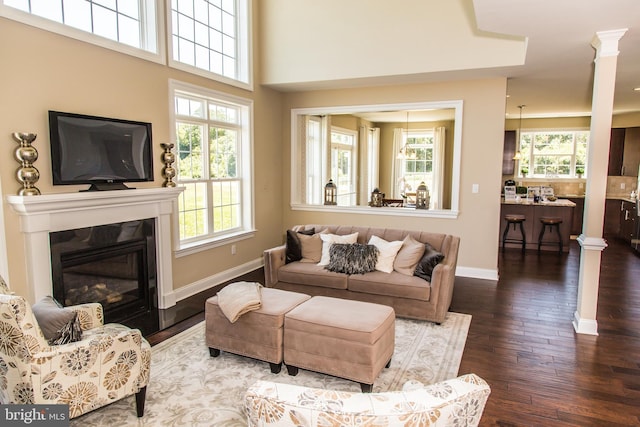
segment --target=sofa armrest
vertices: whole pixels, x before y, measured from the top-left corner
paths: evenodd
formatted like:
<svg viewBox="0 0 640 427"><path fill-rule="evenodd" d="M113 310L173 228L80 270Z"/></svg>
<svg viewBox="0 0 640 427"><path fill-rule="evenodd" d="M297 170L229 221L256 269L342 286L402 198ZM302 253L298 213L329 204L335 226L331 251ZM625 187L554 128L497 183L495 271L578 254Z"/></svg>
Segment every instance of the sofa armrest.
<svg viewBox="0 0 640 427"><path fill-rule="evenodd" d="M270 287L274 285L278 282L278 269L285 264L286 249L286 245L282 245L277 247L265 250L263 254L265 281L265 286Z"/></svg>
<svg viewBox="0 0 640 427"><path fill-rule="evenodd" d="M431 296L436 303L436 320L439 324L443 322L451 304L454 286L460 238L456 236L448 236L443 247L443 252L445 256L442 263L438 264L433 270L431 280Z"/></svg>
<svg viewBox="0 0 640 427"><path fill-rule="evenodd" d="M468 374L460 377L407 391L397 391L378 393L365 393L318 389L266 381L258 381L249 388L245 395L245 408L249 427L269 425L273 427L294 425L307 426L328 425L329 420L340 420L342 424L348 424L402 426L410 419L427 421L430 426L447 426L457 424L455 420L459 421L460 425L477 426L479 422L490 392L488 384L482 379L474 374Z"/></svg>

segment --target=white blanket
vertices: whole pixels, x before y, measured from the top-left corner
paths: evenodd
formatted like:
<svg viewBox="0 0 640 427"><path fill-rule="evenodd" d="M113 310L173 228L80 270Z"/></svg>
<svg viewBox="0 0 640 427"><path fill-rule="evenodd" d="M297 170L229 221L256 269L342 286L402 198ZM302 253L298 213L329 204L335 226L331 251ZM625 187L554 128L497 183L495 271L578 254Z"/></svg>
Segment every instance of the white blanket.
<svg viewBox="0 0 640 427"><path fill-rule="evenodd" d="M231 323L236 322L241 315L251 311L261 308L261 284L256 282L237 282L228 285L217 293L218 299L218 304L221 310Z"/></svg>

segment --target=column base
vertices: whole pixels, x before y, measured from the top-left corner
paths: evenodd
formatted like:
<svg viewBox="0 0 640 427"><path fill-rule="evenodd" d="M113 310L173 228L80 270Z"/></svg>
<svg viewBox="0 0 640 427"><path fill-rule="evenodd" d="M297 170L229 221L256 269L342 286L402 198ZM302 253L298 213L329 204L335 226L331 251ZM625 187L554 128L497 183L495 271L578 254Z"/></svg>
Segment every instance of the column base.
<svg viewBox="0 0 640 427"><path fill-rule="evenodd" d="M574 319L572 323L576 332L580 334L595 335L595 336L599 335L597 331L597 320L593 319L582 319L577 310L574 314Z"/></svg>

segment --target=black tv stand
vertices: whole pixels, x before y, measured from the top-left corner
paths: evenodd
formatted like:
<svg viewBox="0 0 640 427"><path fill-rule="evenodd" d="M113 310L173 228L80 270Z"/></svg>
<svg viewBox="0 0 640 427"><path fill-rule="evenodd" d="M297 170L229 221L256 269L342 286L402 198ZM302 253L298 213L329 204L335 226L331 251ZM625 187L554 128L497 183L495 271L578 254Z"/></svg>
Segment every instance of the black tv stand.
<svg viewBox="0 0 640 427"><path fill-rule="evenodd" d="M135 188L127 187L124 183L118 182L110 183L104 182L106 183L92 183L88 189L84 190L80 190L81 192L98 191L126 190L133 189Z"/></svg>

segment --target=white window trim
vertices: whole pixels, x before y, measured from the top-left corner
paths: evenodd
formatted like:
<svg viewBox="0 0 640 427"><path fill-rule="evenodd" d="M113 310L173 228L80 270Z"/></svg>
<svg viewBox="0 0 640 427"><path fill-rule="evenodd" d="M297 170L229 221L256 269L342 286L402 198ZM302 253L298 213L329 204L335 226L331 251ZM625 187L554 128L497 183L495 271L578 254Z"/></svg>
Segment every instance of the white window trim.
<svg viewBox="0 0 640 427"><path fill-rule="evenodd" d="M587 155L585 167L585 173L582 178L578 178L575 174L570 176L547 176L528 174L526 178L521 177L520 171L522 164L521 160L518 161L518 167L516 171L516 176L521 179L531 180L550 181L559 182L557 181L570 182L583 182L587 175L586 173L588 169L588 155ZM551 133L574 132L586 132L590 133L590 128L580 127L568 127L564 128L533 128L520 131L522 134L533 133ZM574 144L571 156L571 169L575 172L576 149L576 145ZM530 163L529 166L529 171L532 168L531 161L533 157L533 147L530 147L528 154ZM587 140L587 153L589 144L591 141L590 136ZM522 141L518 140L518 148L520 149Z"/></svg>
<svg viewBox="0 0 640 427"><path fill-rule="evenodd" d="M239 232L237 230L214 237L208 236L196 241L190 239L188 243L180 240L179 216L174 214L173 223L173 239L175 256L180 257L211 249L249 238L255 236L255 214L254 181L254 153L253 100L248 99L170 79L169 84L169 100L170 137L173 144L177 147L177 138L175 126L176 119L175 108L175 91L191 93L197 96L218 99L243 106L248 109L248 124L240 130L243 134L241 149L242 172L244 185L241 190L242 204L242 221L243 227Z"/></svg>
<svg viewBox="0 0 640 427"><path fill-rule="evenodd" d="M455 108L455 114L451 199L451 208L446 210L440 209L402 209L386 207L372 209L366 206L335 206L311 205L300 200L300 193L299 189L301 184L297 175L292 172L290 178L290 208L294 211L325 212L338 213L351 213L365 215L384 215L418 217L428 217L452 219L457 219L459 215L459 205L460 193L463 104L463 100L452 100L448 101L432 101L412 103L384 104L374 104L360 105L300 108L292 109L290 118L291 126L291 171L295 171L300 149L298 138L298 115L316 115L361 112L370 112L409 109L440 108Z"/></svg>
<svg viewBox="0 0 640 427"><path fill-rule="evenodd" d="M243 50L238 52L239 60L236 65L239 67L247 67L238 74L246 76L246 80L237 80L206 70L187 64L177 61L173 59L173 36L170 0L167 0L166 13L167 43L167 62L170 67L211 79L219 82L251 91L254 91L253 80L253 61L252 0L239 0L238 5L243 11L239 11L239 15L246 14L247 20L238 19L238 30L239 47Z"/></svg>
<svg viewBox="0 0 640 427"><path fill-rule="evenodd" d="M119 52L153 62L161 64L165 64L166 41L164 20L162 18L164 15L164 2L152 0L141 0L144 1L155 1L155 6L156 48L156 52L153 52L131 46L88 32L54 21L16 9L12 7L4 5L4 1L0 3L0 16L28 25L88 43Z"/></svg>
<svg viewBox="0 0 640 427"><path fill-rule="evenodd" d="M357 179L359 171L358 166L359 143L358 132L353 130L331 125L330 134L335 133L347 135L353 139L353 143L351 146L340 143L334 143L330 136L329 141L329 150L331 151L335 148L351 152L351 173L349 178L351 186L349 193L343 194L338 193L338 197L349 195L350 205L355 204L358 192L357 183ZM337 185L338 183L338 177L330 176ZM330 164L329 169L331 172L336 165Z"/></svg>

